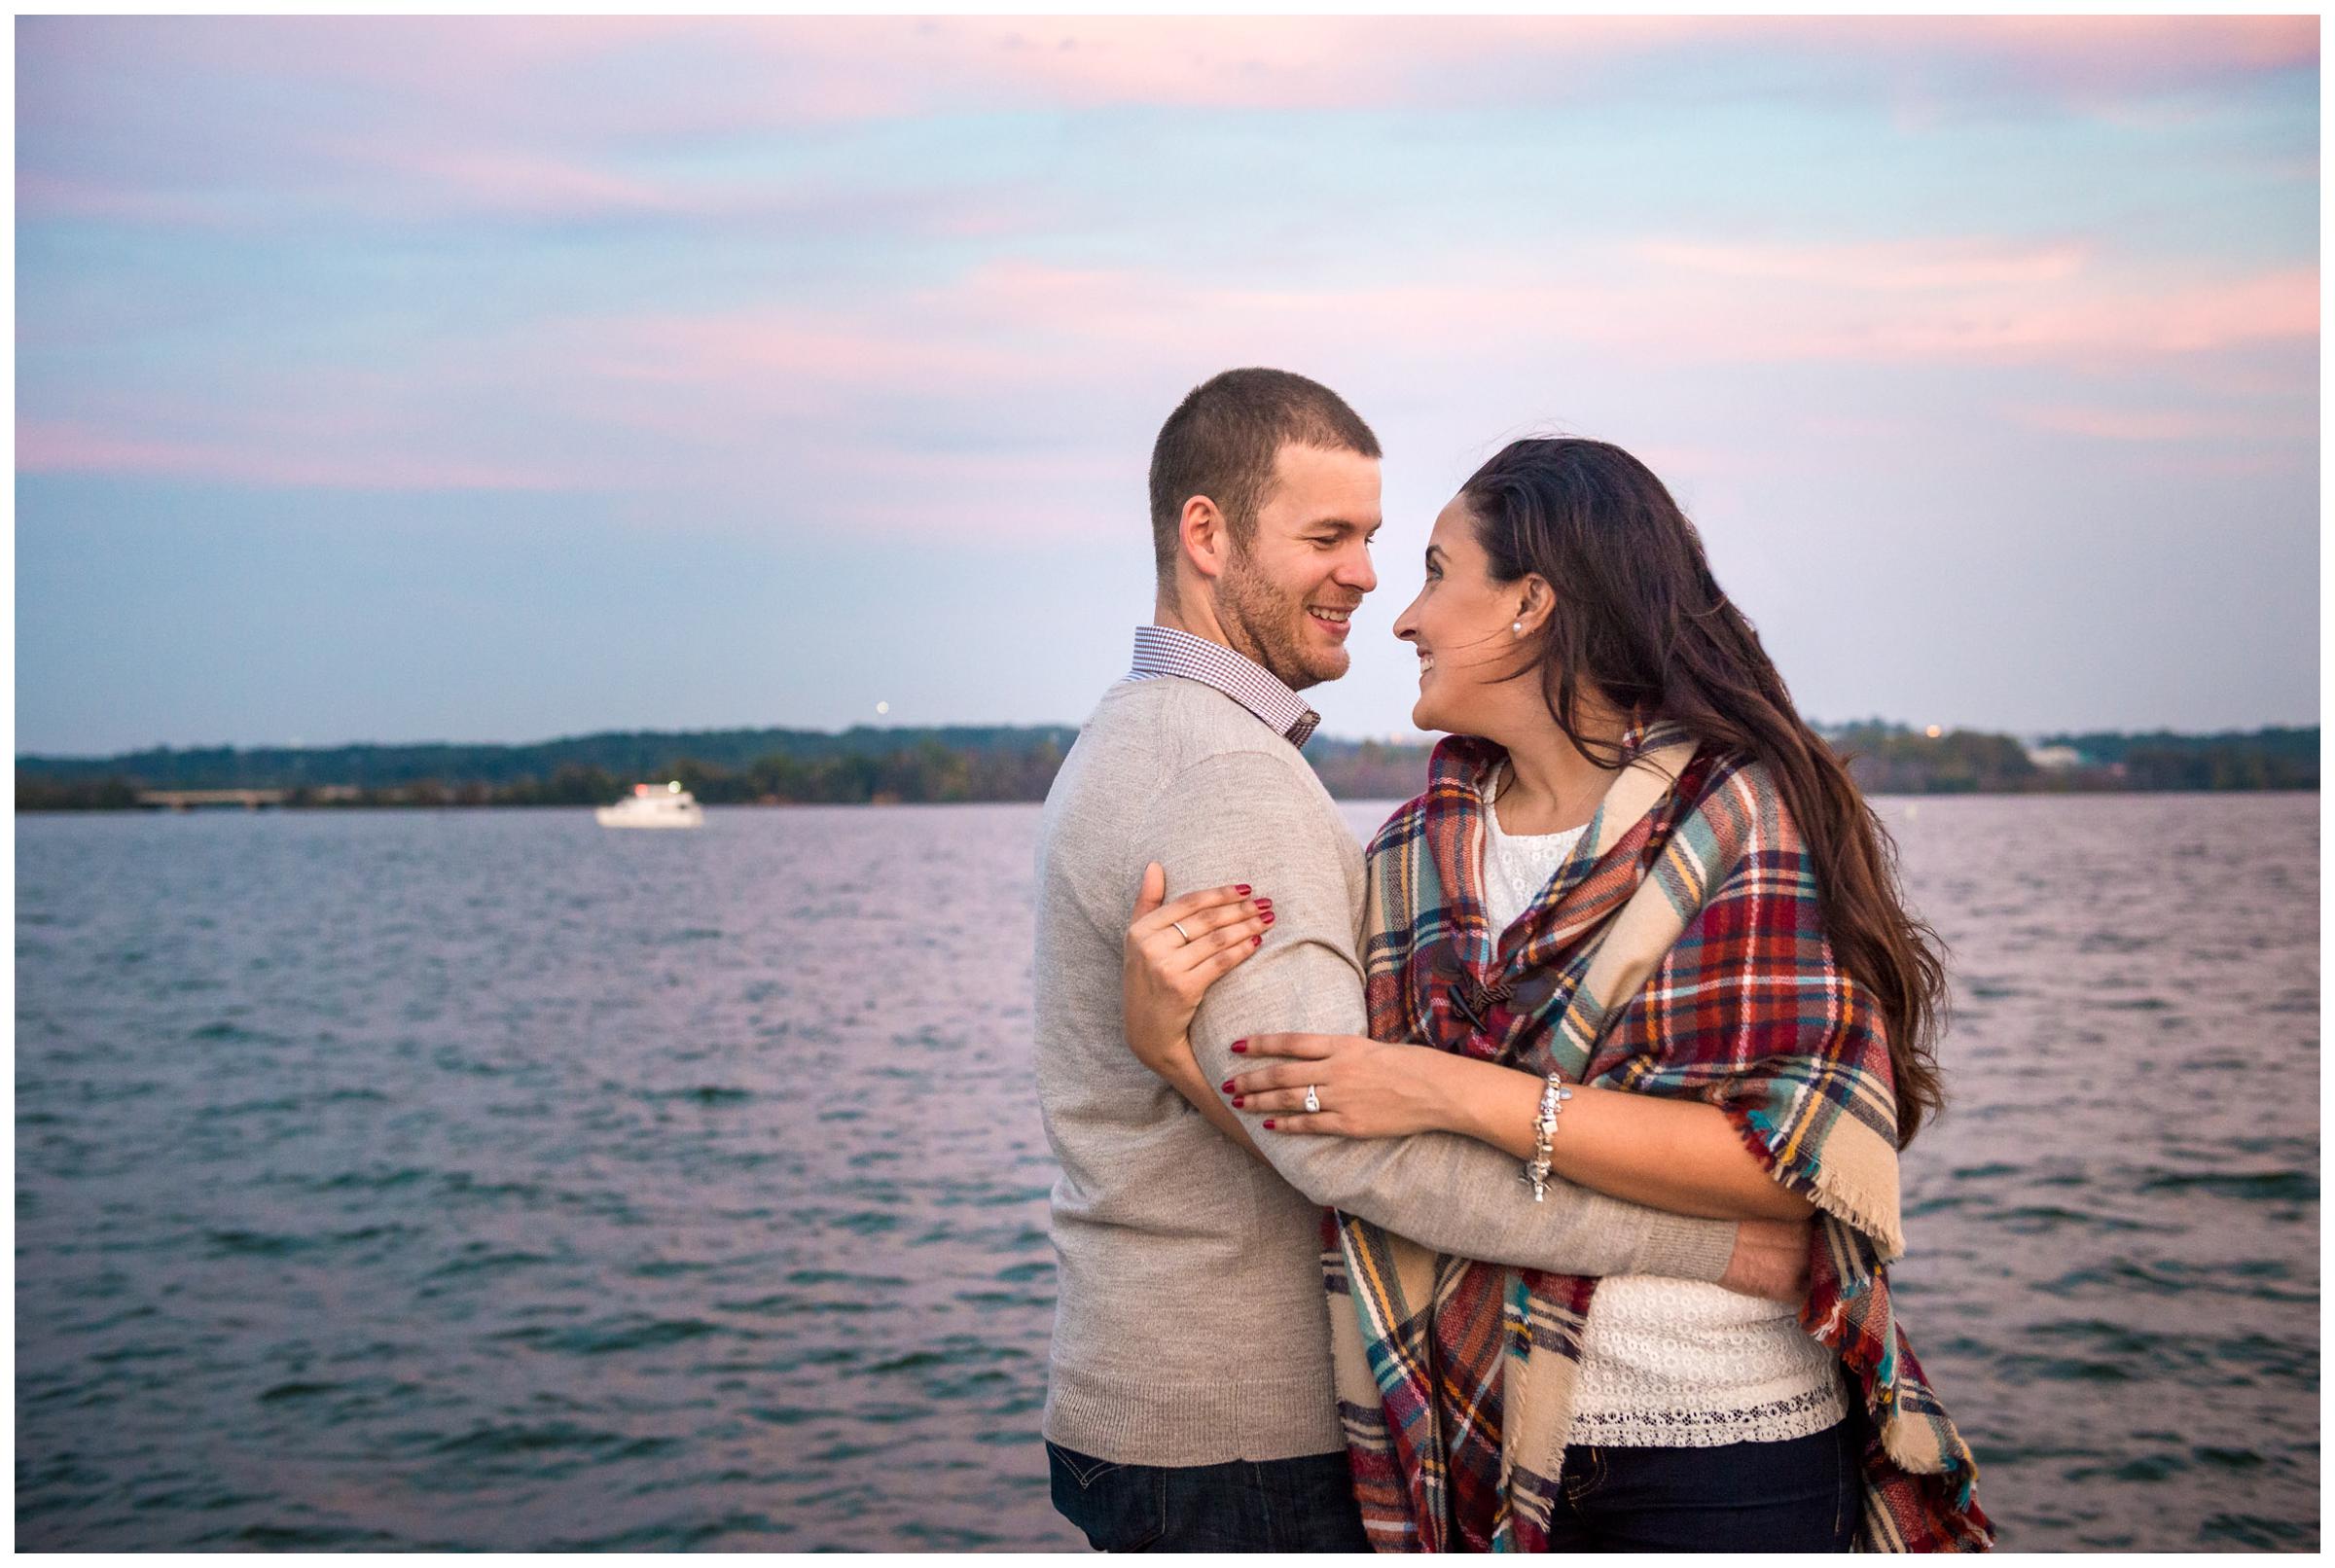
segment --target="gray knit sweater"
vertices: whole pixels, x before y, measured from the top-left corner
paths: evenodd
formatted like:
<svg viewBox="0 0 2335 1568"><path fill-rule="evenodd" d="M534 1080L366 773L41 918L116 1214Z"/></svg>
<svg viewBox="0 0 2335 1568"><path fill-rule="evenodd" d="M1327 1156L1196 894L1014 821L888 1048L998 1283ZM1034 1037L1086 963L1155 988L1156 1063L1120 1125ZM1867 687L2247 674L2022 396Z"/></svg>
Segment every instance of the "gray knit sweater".
<svg viewBox="0 0 2335 1568"><path fill-rule="evenodd" d="M1300 752L1230 697L1200 682L1170 677L1117 684L1104 695L1060 771L1044 806L1037 854L1035 1071L1044 1123L1060 1169L1051 1203L1060 1285L1043 1433L1058 1443L1117 1463L1181 1466L1293 1457L1340 1450L1319 1240L1321 1206L1337 1206L1448 1253L1563 1272L1718 1279L1733 1250L1735 1225L1646 1209L1558 1181L1537 1205L1511 1157L1444 1132L1383 1140L1257 1135L1275 1169L1262 1168L1135 1059L1126 1043L1121 989L1123 940L1145 863L1165 865L1169 895L1239 881L1273 899L1276 920L1260 950L1214 986L1193 1023L1194 1050L1209 1083L1239 1070L1231 1041L1267 1030L1365 1034L1359 945L1365 873L1358 844Z"/></svg>

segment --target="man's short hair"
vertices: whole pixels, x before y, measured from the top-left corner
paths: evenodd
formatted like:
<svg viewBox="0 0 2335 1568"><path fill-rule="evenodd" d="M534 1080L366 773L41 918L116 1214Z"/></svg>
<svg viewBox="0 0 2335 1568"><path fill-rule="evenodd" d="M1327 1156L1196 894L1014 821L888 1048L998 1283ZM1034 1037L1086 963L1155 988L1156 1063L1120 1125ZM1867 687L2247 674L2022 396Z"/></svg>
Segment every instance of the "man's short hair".
<svg viewBox="0 0 2335 1568"><path fill-rule="evenodd" d="M1194 496L1206 495L1225 517L1234 545L1244 549L1254 537L1256 520L1272 481L1277 452L1284 444L1351 451L1375 460L1382 456L1377 437L1346 402L1328 388L1302 375L1273 369L1247 368L1223 372L1191 391L1160 429L1148 473L1156 565L1164 583L1171 577L1185 503Z"/></svg>

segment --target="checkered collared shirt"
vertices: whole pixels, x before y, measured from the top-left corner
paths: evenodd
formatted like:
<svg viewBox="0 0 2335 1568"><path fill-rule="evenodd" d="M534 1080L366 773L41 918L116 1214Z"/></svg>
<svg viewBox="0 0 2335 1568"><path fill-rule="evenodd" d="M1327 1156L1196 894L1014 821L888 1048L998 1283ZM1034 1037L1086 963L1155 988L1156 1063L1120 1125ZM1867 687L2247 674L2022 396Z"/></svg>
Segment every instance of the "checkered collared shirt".
<svg viewBox="0 0 2335 1568"><path fill-rule="evenodd" d="M1173 676L1199 681L1231 696L1273 730L1302 749L1320 719L1290 687L1261 665L1223 645L1171 627L1149 624L1136 627L1132 662L1127 681Z"/></svg>

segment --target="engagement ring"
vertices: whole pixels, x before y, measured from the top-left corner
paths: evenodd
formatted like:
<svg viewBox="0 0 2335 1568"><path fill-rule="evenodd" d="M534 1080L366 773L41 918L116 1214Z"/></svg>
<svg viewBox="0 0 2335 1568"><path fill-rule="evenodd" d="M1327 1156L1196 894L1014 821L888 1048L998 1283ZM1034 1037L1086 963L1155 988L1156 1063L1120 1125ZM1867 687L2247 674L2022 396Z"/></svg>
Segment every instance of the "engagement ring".
<svg viewBox="0 0 2335 1568"><path fill-rule="evenodd" d="M1308 1085L1304 1102L1304 1109L1309 1113L1318 1113L1321 1108L1315 1086Z"/></svg>

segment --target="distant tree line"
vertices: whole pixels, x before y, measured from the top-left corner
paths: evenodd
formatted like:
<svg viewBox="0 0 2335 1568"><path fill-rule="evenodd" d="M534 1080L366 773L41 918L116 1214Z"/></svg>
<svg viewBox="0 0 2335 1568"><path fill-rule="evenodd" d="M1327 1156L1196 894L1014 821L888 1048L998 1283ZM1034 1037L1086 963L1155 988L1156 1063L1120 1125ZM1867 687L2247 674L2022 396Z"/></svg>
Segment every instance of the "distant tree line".
<svg viewBox="0 0 2335 1568"><path fill-rule="evenodd" d="M137 794L142 782L117 775L89 779L59 780L27 773L19 768L17 781L17 810L70 810L132 808L138 804Z"/></svg>
<svg viewBox="0 0 2335 1568"><path fill-rule="evenodd" d="M930 738L912 749L880 754L833 755L806 758L771 754L735 772L691 757L678 760L667 776L678 781L700 802L711 803L919 803L1043 801L1067 748L1051 735L1041 735L1025 749L953 750Z"/></svg>
<svg viewBox="0 0 2335 1568"><path fill-rule="evenodd" d="M2317 727L2288 727L2209 734L2094 732L2047 737L2047 743L2069 746L2116 776L2125 788L2142 790L2202 791L2318 788L2320 734Z"/></svg>
<svg viewBox="0 0 2335 1568"><path fill-rule="evenodd" d="M1872 722L1837 727L1823 737L1848 764L1860 789L1869 794L2014 793L2037 790L2046 777L2019 741L2008 735L1957 730L1933 737L1906 727Z"/></svg>
<svg viewBox="0 0 2335 1568"><path fill-rule="evenodd" d="M1952 731L1935 737L1900 725L1869 721L1827 729L1824 736L1849 762L1861 789L1873 794L2035 793L2133 791L2315 790L2318 788L2318 731L2315 726L2199 735L2105 732L2047 735L2033 751L2010 736L1971 731ZM2035 757L2061 753L2048 766Z"/></svg>
<svg viewBox="0 0 2335 1568"><path fill-rule="evenodd" d="M253 769L233 784L173 780L166 784L121 774L56 777L30 770L19 760L17 802L18 810L118 809L138 806L140 790L275 787L286 790L286 807L597 805L628 796L636 781L678 781L702 803L915 803L1042 801L1067 748L1050 731L1039 731L1021 748L952 749L931 738L906 750L800 756L772 752L735 768L690 755L662 758L653 766L618 772L593 763L560 762L544 778L521 777L505 782L422 776L392 784L348 786L292 782Z"/></svg>
<svg viewBox="0 0 2335 1568"><path fill-rule="evenodd" d="M613 802L636 782L676 780L706 804L1030 802L1042 800L1077 732L1067 727L842 731L749 731L612 734L522 747L349 747L313 751L160 750L108 759L18 758L17 803L18 810L126 809L147 789L284 789L287 806L587 805ZM1928 733L1876 720L1823 730L1866 791L1877 794L2022 793L2120 790L2317 789L2317 729L2281 729L2215 735L2097 733L2047 737L2034 752L2012 736L1968 731ZM1423 788L1431 746L1318 737L1306 754L1333 797L1351 800L1398 800ZM747 750L748 737L777 742Z"/></svg>
<svg viewBox="0 0 2335 1568"><path fill-rule="evenodd" d="M528 744L360 744L335 747L156 748L104 758L18 756L18 775L63 780L121 776L152 789L294 788L303 784L374 790L431 781L475 781L491 786L549 781L566 769L596 770L625 781L670 778L678 759L689 758L710 768L741 773L773 757L802 762L916 752L930 744L951 752L1032 752L1049 740L1064 751L1077 737L1074 726L882 729L862 726L839 732L768 729L681 731L614 731Z"/></svg>

